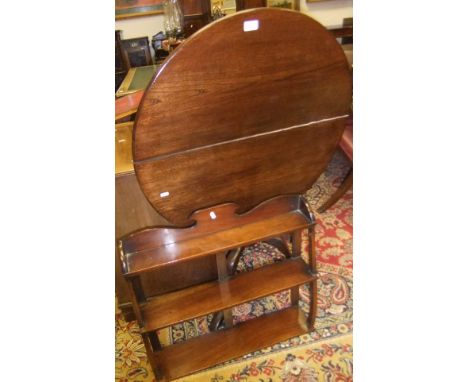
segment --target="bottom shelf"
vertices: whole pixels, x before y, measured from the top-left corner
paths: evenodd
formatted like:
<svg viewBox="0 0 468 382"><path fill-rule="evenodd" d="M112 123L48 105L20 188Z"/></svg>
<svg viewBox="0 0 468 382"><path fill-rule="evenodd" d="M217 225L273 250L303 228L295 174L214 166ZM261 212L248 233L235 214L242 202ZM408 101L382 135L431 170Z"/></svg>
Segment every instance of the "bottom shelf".
<svg viewBox="0 0 468 382"><path fill-rule="evenodd" d="M269 346L279 342L308 332L304 313L296 305L286 309L259 317L236 325L232 328L211 333L194 338L182 343L166 347L155 354L156 361L166 381L182 377L232 359Z"/></svg>

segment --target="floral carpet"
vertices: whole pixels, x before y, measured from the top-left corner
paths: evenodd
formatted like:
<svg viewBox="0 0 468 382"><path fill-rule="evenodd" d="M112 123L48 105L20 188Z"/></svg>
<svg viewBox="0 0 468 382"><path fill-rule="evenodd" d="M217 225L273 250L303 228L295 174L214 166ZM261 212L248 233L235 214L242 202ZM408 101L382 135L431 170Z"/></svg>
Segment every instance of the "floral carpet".
<svg viewBox="0 0 468 382"><path fill-rule="evenodd" d="M316 232L317 266L320 276L318 283L318 304L317 317L314 331L288 340L189 376L177 380L180 382L231 382L235 381L258 382L313 382L317 381L336 382L349 382L353 380L352 373L353 362L352 353L352 301L352 191L350 189L338 203L323 214L316 214L317 221ZM118 310L116 316L116 382L156 382L147 358L136 322L126 322ZM312 210L320 206L340 183L349 166L345 156L337 153L322 176L305 195ZM235 307L233 311L234 324L263 314L282 309L290 305L290 297L289 290ZM164 329L158 332L161 343L165 346L207 333L212 314ZM239 271L248 271L267 264L283 260L283 254L267 244L259 243L246 248L239 264ZM300 307L307 313L309 292L307 285L300 288ZM304 231L302 243L302 255L306 262L307 235Z"/></svg>

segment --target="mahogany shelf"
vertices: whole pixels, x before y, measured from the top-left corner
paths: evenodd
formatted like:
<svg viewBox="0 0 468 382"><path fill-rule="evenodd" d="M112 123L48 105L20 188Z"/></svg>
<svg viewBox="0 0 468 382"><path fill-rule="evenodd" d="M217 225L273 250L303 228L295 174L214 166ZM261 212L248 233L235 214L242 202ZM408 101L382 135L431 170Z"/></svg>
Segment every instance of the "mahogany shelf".
<svg viewBox="0 0 468 382"><path fill-rule="evenodd" d="M145 232L139 232L135 237L131 235L125 239L125 256L122 260L126 277L133 276L159 268L177 262L192 260L198 257L216 254L229 249L246 245L294 231L306 228L311 225L313 218L310 214L303 200L296 195L271 199L243 215L236 215L234 212L237 206L231 202L214 208L197 211L193 216L198 222L196 226L183 229L160 228L150 229ZM223 227L219 225L219 221L227 216L228 218ZM217 218L213 220L210 216L214 213Z"/></svg>
<svg viewBox="0 0 468 382"><path fill-rule="evenodd" d="M164 327L226 309L249 301L267 296L311 281L317 278L317 274L311 270L300 257L262 267L250 272L241 273L236 276L226 280L212 282L155 297L141 308L144 323L143 332L150 332Z"/></svg>
<svg viewBox="0 0 468 382"><path fill-rule="evenodd" d="M263 348L284 340L303 334L309 331L306 325L303 312L295 306L253 319L236 325L230 329L222 330L193 338L182 343L163 348L161 351L154 353L156 357L164 376L170 380L178 378L204 369L208 367L246 354Z"/></svg>
<svg viewBox="0 0 468 382"><path fill-rule="evenodd" d="M171 380L206 368L300 334L313 329L316 312L316 284L318 275L316 270L313 237L314 216L309 212L304 198L299 195L286 195L271 199L243 214L236 213L237 205L229 203L196 211L192 216L197 222L189 228L155 227L133 233L118 241L122 271L128 283L135 315L138 320L150 363L159 381ZM218 271L218 280L212 281L147 298L143 290L140 278L142 274L159 268L164 269L174 263L191 260L207 255L216 256ZM272 238L281 241L282 245L277 248L284 252L289 240L291 244L291 252L285 254L288 259L247 272L235 274L236 266L231 269L228 260L233 253L241 257L241 248L247 244L267 240ZM206 315L214 312L213 322L220 322L214 317L222 317L225 329L210 325L211 333L177 344L162 348L157 335L158 330L171 325ZM282 311L273 313L233 326L231 307L279 292L284 290L291 290L291 307ZM307 283L312 291L309 306L310 314L306 317L298 305L298 287ZM307 228L309 239L307 264L301 257L301 232Z"/></svg>
<svg viewBox="0 0 468 382"><path fill-rule="evenodd" d="M135 175L142 192L151 206L173 226L157 226L136 231L118 239L118 254L122 273L126 280L135 316L139 324L149 361L158 381L172 380L312 330L314 326L317 308L317 278L314 233L315 220L302 196L325 170L342 136L352 97L352 77L343 50L331 33L313 19L299 12L269 8L260 8L237 13L211 24L188 39L176 50L145 91L138 108L132 137L132 162ZM232 307L284 290L291 290L291 308L234 325ZM214 312L210 333L181 343L162 348L156 330L172 324ZM245 246L263 241L269 243L285 254L288 259L266 267L236 275L236 268ZM208 270L198 264L215 256L218 281L199 275ZM308 283L310 294L307 317L299 307L299 287ZM303 234L307 230L307 261L301 259ZM177 280L168 289L162 273ZM289 35L289 39L279 48L277 35ZM179 278L178 271L186 265L190 272ZM247 28L253 20L257 21L255 30ZM149 281L158 288L148 288Z"/></svg>

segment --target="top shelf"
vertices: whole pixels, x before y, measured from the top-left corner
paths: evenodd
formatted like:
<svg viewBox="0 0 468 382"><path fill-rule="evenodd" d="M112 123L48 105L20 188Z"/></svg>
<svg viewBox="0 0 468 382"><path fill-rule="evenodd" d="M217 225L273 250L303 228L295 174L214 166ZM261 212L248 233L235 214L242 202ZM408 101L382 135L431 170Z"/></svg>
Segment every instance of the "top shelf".
<svg viewBox="0 0 468 382"><path fill-rule="evenodd" d="M197 211L191 216L198 222L191 227L183 229L158 227L138 232L125 238L120 241L122 269L125 276L130 277L174 263L191 260L202 256L211 255L250 244L286 233L309 227L315 221L300 195L278 197L265 202L245 214L239 215L235 213L236 205L232 203Z"/></svg>

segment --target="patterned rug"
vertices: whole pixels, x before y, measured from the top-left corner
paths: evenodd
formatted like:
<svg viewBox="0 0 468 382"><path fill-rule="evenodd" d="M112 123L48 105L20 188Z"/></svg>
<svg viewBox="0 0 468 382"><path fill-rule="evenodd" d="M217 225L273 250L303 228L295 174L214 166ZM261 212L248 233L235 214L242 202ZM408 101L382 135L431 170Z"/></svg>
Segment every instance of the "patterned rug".
<svg viewBox="0 0 468 382"><path fill-rule="evenodd" d="M231 382L235 381L268 382L284 381L289 382L309 382L322 381L333 382L352 381L352 242L352 191L350 190L337 204L321 215L316 214L317 220L316 231L317 265L320 276L318 283L318 307L315 331L288 340L178 380L180 382ZM118 310L116 316L116 382L156 382L145 353L137 322L126 322ZM345 157L337 152L325 172L305 195L312 209L320 206L340 183L349 166ZM257 316L284 308L290 305L290 293L286 291L238 306L233 309L234 324ZM207 333L213 315L209 315L164 329L158 332L161 343L165 346ZM249 247L245 250L239 265L240 271L248 271L283 259L283 254L267 244L261 243ZM300 290L300 307L307 313L309 294L308 286L302 286ZM306 261L307 235L304 231L302 243L302 255Z"/></svg>

